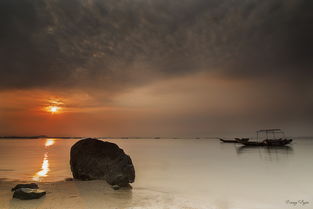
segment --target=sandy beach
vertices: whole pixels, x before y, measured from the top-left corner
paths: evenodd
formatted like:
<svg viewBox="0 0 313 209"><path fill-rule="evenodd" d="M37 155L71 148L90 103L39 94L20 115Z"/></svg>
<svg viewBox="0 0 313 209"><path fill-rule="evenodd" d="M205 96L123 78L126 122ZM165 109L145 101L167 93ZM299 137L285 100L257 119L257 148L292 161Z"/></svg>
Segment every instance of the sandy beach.
<svg viewBox="0 0 313 209"><path fill-rule="evenodd" d="M193 195L189 196L167 192L154 191L143 188L122 188L119 190L114 190L106 182L99 180L93 181L73 181L51 182L38 183L39 187L47 192L46 196L39 199L31 200L21 200L12 198L11 188L20 183L25 182L9 181L0 181L0 208L3 209L240 209L244 208L255 209L272 209L276 208L284 209L299 208L310 209L313 199L308 196L304 199L286 200L286 202L274 205L264 202L253 203L254 200L246 199L241 197L235 205L233 201L229 202L227 197L223 200L221 199L213 201L209 194L207 200L204 198L198 198ZM293 200L293 204L287 202ZM212 194L213 198L216 195Z"/></svg>
<svg viewBox="0 0 313 209"><path fill-rule="evenodd" d="M34 200L21 200L12 198L13 193L9 190L18 183L22 183L23 182L5 181L0 181L0 208L3 209L103 209L132 208L132 209L141 208L161 209L170 208L192 209L213 208L200 202L193 202L181 197L180 198L172 194L155 191L150 191L143 188L129 189L131 188L122 188L119 190L114 190L104 181L97 180L95 181L71 181L55 182L51 183L47 182L38 184L40 188L46 190L47 194L43 198Z"/></svg>

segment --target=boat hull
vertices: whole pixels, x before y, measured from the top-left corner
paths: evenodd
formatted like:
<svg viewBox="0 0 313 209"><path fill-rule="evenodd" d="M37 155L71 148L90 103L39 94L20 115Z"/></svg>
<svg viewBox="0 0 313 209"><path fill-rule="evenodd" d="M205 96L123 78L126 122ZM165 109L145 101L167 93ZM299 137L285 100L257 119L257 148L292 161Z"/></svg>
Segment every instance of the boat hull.
<svg viewBox="0 0 313 209"><path fill-rule="evenodd" d="M263 141L266 146L282 146L290 144L292 141L292 139L281 139L277 140L265 140Z"/></svg>
<svg viewBox="0 0 313 209"><path fill-rule="evenodd" d="M244 142L238 142L246 146L284 146L290 144L292 141L292 139L280 139L276 140L265 140L261 142L252 141Z"/></svg>
<svg viewBox="0 0 313 209"><path fill-rule="evenodd" d="M233 140L227 140L220 138L220 141L224 143L241 143L238 141L242 141L245 142L249 141L249 138L243 138L239 139L241 138L236 138Z"/></svg>
<svg viewBox="0 0 313 209"><path fill-rule="evenodd" d="M220 139L221 142L226 143L239 143L235 140L228 140Z"/></svg>

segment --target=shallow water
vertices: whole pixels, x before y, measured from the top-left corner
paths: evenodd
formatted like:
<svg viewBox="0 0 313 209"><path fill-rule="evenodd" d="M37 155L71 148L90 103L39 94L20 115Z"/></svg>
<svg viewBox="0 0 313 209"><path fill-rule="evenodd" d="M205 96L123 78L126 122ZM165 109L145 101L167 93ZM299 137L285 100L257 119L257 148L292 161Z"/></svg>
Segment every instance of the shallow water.
<svg viewBox="0 0 313 209"><path fill-rule="evenodd" d="M193 208L200 208L196 205L208 205L212 208L227 209L225 208L262 209L313 208L313 183L312 179L313 167L312 161L313 157L313 139L297 139L288 147L272 149L262 148L246 148L233 144L224 144L212 139L113 139L108 141L116 143L132 158L136 171L136 180L133 185L134 191L147 191L173 195L179 199L195 203ZM78 139L0 139L0 179L50 182L63 180L71 176L69 164L69 156L70 148ZM177 204L173 202L168 204Z"/></svg>

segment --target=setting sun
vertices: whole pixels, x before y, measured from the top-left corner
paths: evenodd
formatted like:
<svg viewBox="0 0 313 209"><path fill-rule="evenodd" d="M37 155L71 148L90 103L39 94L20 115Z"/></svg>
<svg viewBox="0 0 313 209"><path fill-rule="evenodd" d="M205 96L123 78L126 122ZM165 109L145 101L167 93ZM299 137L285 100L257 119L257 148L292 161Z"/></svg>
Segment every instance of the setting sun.
<svg viewBox="0 0 313 209"><path fill-rule="evenodd" d="M57 113L60 109L60 107L56 106L49 106L48 109L49 112L53 113Z"/></svg>

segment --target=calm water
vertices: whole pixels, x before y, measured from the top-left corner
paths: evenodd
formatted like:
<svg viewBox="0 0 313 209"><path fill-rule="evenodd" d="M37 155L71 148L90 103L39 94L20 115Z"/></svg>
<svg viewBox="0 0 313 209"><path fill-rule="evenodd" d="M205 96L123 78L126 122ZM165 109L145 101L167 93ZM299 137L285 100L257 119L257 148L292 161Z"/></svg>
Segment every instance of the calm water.
<svg viewBox="0 0 313 209"><path fill-rule="evenodd" d="M115 139L110 141L116 143L132 158L136 171L136 180L133 185L134 189L144 189L171 194L199 203L210 205L214 208L242 208L249 209L258 208L262 209L313 208L313 182L312 178L313 170L313 140L296 139L289 147L277 149L255 148L245 148L232 144L222 144L218 140L190 139ZM0 139L0 178L7 180L48 181L59 181L71 176L69 164L69 157L70 147L78 140L74 139ZM289 202L301 200L308 202L300 207L300 203L294 206Z"/></svg>

